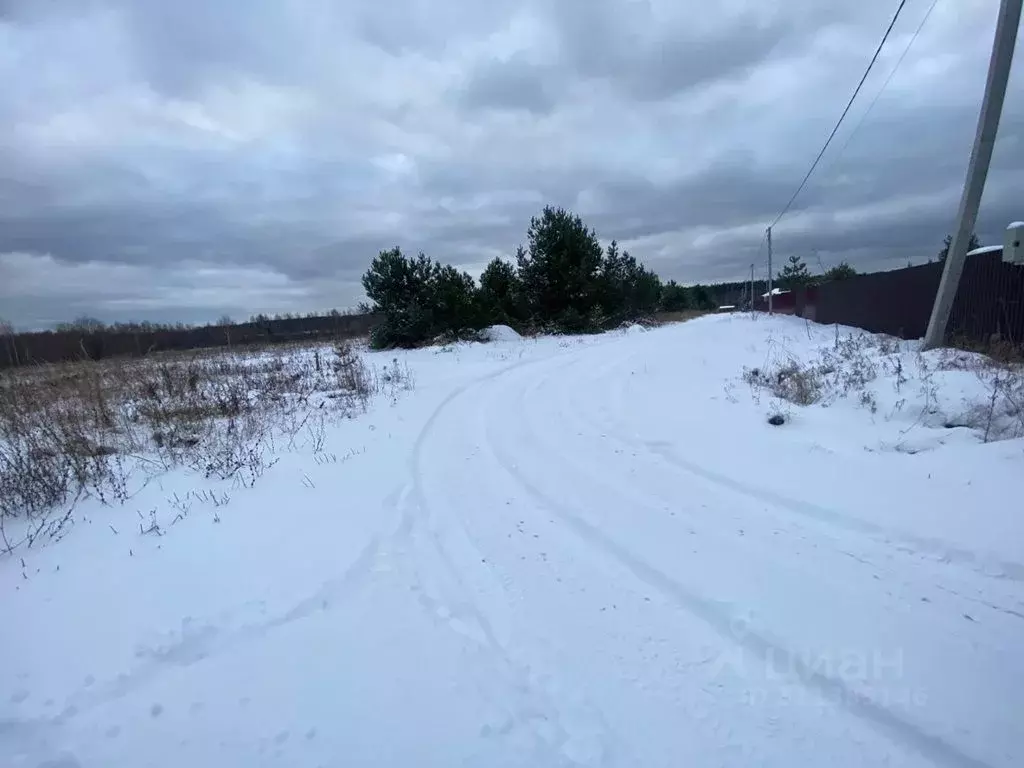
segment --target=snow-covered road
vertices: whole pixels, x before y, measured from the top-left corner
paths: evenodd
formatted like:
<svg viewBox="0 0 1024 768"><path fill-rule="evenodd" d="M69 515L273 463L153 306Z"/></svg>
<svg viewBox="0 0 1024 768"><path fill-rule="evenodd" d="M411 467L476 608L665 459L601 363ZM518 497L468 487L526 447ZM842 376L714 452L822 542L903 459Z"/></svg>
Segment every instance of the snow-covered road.
<svg viewBox="0 0 1024 768"><path fill-rule="evenodd" d="M766 407L738 381L743 366L761 364L769 347L809 350L835 332L793 320L714 317L682 325L575 340L544 339L408 353L418 387L392 407L382 406L330 436L352 459L322 467L294 454L220 512L217 526L193 518L161 539L113 535L106 528L123 510L92 509L90 526L18 563L1 564L0 764L17 766L593 766L1012 766L1024 761L1024 520L1019 502L1024 450L1020 440L989 444L918 425L915 455L890 448L908 424L848 403L799 410L781 429L765 423Z"/></svg>

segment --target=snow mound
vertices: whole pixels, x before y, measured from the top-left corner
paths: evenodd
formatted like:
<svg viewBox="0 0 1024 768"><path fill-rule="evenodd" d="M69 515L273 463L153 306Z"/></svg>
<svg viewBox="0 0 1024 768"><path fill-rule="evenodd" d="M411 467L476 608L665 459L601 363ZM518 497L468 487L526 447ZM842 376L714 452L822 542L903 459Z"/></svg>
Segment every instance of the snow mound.
<svg viewBox="0 0 1024 768"><path fill-rule="evenodd" d="M623 334L633 335L635 334L646 333L648 329L641 325L633 323L622 328Z"/></svg>
<svg viewBox="0 0 1024 768"><path fill-rule="evenodd" d="M481 340L492 342L507 342L520 341L523 337L509 326L499 324L483 329L479 335Z"/></svg>

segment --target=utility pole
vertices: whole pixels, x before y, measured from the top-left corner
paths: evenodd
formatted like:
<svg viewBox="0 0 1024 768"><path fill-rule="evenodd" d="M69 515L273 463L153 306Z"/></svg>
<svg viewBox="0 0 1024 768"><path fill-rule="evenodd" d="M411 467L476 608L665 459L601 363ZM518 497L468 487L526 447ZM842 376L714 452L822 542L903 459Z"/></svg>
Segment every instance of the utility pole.
<svg viewBox="0 0 1024 768"><path fill-rule="evenodd" d="M945 332L965 262L970 236L974 228L996 137L1008 80L1022 8L1022 0L1001 0L985 91L979 117L977 130L961 198L956 227L949 249L922 348L929 349L941 345L945 340Z"/></svg>
<svg viewBox="0 0 1024 768"><path fill-rule="evenodd" d="M768 277L767 281L768 295L767 301L768 307L768 313L772 315L773 309L773 300L772 255L772 238L771 227L767 227L767 234L768 269Z"/></svg>
<svg viewBox="0 0 1024 768"><path fill-rule="evenodd" d="M750 288L750 310L752 314L755 310L755 279L755 264L751 263L749 290Z"/></svg>

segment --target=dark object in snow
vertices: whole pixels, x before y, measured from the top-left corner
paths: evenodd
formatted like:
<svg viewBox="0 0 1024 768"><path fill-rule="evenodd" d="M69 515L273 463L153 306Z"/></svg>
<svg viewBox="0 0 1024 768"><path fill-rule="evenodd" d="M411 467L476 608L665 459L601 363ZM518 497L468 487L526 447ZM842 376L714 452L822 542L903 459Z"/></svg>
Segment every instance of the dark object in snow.
<svg viewBox="0 0 1024 768"><path fill-rule="evenodd" d="M785 417L780 414L774 414L768 418L768 423L774 426L779 426L785 424Z"/></svg>

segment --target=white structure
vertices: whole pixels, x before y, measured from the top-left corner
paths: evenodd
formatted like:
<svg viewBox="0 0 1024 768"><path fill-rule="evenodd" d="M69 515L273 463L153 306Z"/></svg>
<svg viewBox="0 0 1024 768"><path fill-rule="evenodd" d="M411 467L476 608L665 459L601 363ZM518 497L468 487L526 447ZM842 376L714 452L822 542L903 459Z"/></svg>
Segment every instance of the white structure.
<svg viewBox="0 0 1024 768"><path fill-rule="evenodd" d="M1003 262L1020 265L1024 265L1024 222L1017 221L1010 224L1006 229L1003 250Z"/></svg>

